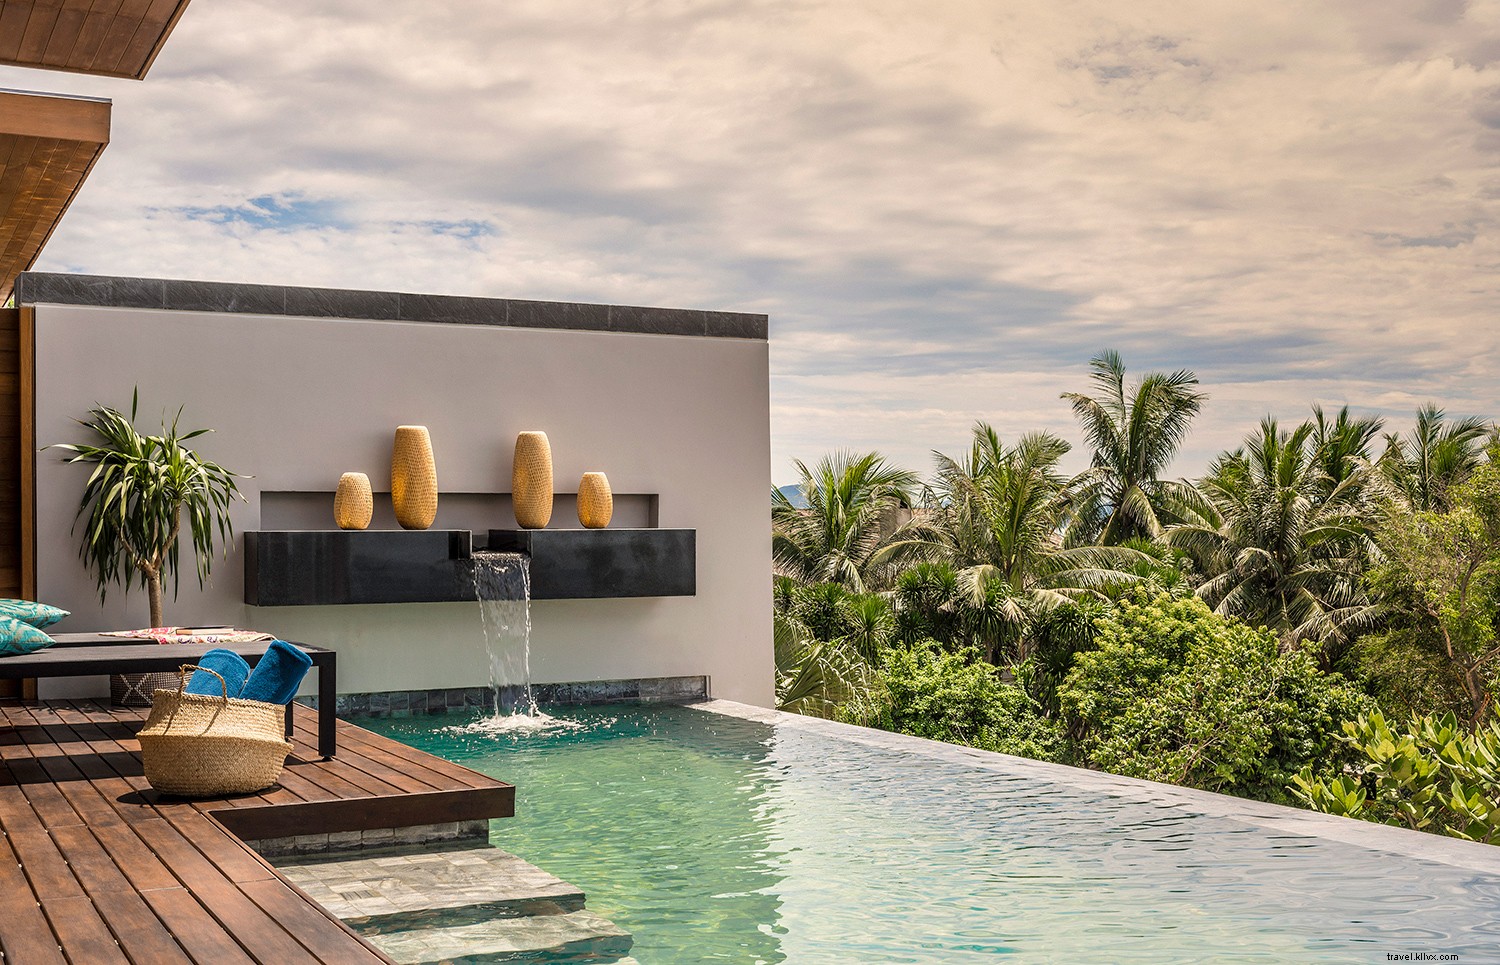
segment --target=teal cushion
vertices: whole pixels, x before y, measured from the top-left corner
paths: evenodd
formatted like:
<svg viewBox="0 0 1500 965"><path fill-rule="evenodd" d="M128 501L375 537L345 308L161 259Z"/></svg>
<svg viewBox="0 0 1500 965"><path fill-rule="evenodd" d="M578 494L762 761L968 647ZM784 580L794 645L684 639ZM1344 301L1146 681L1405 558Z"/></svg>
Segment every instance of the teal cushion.
<svg viewBox="0 0 1500 965"><path fill-rule="evenodd" d="M68 611L37 602L18 599L0 599L0 616L9 617L37 628L44 628L56 623L70 615Z"/></svg>
<svg viewBox="0 0 1500 965"><path fill-rule="evenodd" d="M37 651L52 645L55 641L40 629L22 621L8 616L0 616L0 656L18 655Z"/></svg>

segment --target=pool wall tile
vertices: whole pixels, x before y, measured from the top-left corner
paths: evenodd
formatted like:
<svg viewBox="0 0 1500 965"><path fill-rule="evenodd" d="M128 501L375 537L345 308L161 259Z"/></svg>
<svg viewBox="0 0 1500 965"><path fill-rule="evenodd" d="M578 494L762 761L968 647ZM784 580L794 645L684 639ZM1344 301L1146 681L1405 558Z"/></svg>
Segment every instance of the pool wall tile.
<svg viewBox="0 0 1500 965"><path fill-rule="evenodd" d="M694 676L533 684L533 698L544 704L665 703L692 703L709 699L711 688L708 676ZM469 712L494 708L494 695L489 686L440 690L400 691L348 694L338 695L337 714L342 717L400 717ZM312 704L311 698L299 698L302 702Z"/></svg>

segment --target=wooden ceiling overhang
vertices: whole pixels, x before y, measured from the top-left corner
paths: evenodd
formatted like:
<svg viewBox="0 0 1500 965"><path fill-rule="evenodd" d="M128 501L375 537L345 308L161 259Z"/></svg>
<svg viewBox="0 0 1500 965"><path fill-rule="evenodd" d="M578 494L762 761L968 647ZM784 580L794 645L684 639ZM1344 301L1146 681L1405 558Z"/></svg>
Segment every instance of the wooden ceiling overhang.
<svg viewBox="0 0 1500 965"><path fill-rule="evenodd" d="M0 0L0 64L136 79L142 79L188 5L189 0Z"/></svg>
<svg viewBox="0 0 1500 965"><path fill-rule="evenodd" d="M0 90L0 305L8 299L18 274L31 267L109 140L111 103L100 99L24 93Z"/></svg>

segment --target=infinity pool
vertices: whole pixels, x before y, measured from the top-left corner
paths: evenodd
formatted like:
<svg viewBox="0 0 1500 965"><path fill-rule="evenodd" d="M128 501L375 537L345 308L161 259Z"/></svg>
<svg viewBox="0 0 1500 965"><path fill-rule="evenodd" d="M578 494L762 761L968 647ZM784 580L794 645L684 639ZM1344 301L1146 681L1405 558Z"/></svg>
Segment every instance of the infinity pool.
<svg viewBox="0 0 1500 965"><path fill-rule="evenodd" d="M583 888L589 907L634 933L633 957L645 965L697 963L967 963L1008 959L1019 962L1383 962L1410 953L1418 961L1500 962L1500 875L1259 826L1049 780L992 754L984 767L966 763L941 745L871 746L821 722L759 721L673 706L554 709L582 726L541 736L482 736L457 732L453 716L359 721L361 725L517 785L517 817L495 822L492 842Z"/></svg>

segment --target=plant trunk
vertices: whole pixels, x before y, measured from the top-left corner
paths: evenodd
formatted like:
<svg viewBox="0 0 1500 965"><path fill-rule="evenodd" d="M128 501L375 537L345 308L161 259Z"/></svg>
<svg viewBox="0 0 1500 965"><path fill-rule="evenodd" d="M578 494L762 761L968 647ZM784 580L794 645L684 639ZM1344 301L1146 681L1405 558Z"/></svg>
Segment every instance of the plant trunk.
<svg viewBox="0 0 1500 965"><path fill-rule="evenodd" d="M162 588L160 570L154 567L142 566L146 576L150 613L150 621L149 626L154 628L163 626L162 599Z"/></svg>

